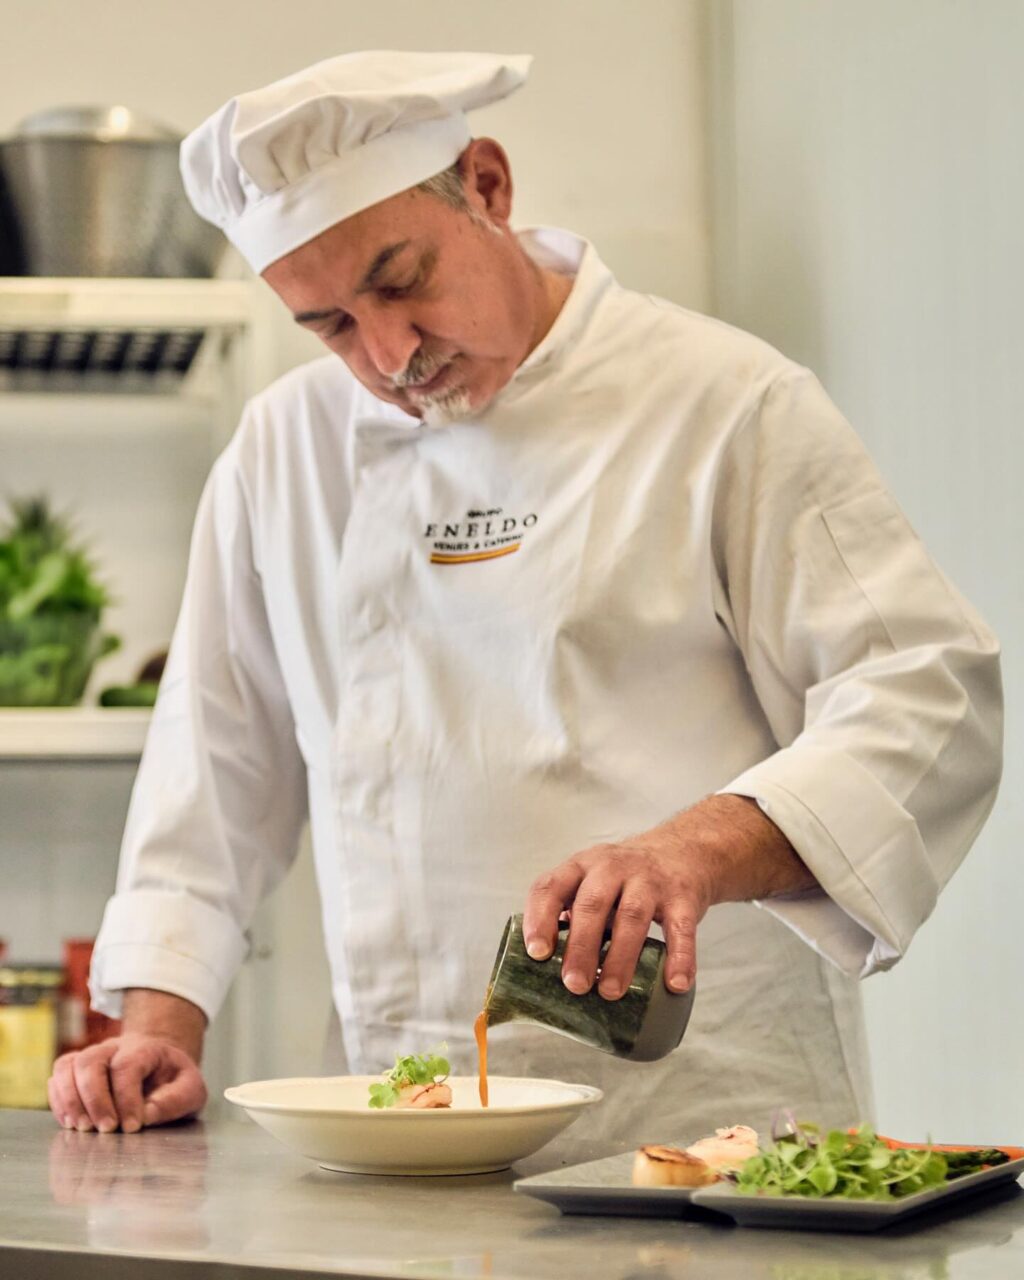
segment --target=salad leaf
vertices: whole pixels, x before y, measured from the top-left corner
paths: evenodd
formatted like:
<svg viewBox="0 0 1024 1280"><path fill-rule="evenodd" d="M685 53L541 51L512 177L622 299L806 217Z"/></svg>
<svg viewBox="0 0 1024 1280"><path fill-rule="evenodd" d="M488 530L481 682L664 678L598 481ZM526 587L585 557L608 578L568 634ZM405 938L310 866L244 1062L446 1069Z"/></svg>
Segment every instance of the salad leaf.
<svg viewBox="0 0 1024 1280"><path fill-rule="evenodd" d="M53 513L45 497L10 501L10 518L0 530L0 706L71 705L80 699L95 663L119 644L116 637L100 635L101 616L110 599L85 549L77 544L67 521Z"/></svg>
<svg viewBox="0 0 1024 1280"><path fill-rule="evenodd" d="M73 534L67 522L52 512L45 497L10 501L11 518L0 532L0 618L21 621L35 614L58 612L84 612L97 616L109 602L108 592L96 577L93 565L84 548L75 544Z"/></svg>
<svg viewBox="0 0 1024 1280"><path fill-rule="evenodd" d="M856 1199L892 1199L944 1184L947 1177L947 1157L931 1148L891 1150L867 1124L850 1133L832 1129L822 1138L814 1125L790 1123L767 1150L751 1158L732 1176L741 1192L774 1195L829 1196Z"/></svg>
<svg viewBox="0 0 1024 1280"><path fill-rule="evenodd" d="M398 1099L398 1090L390 1084L374 1084L369 1087L370 1100L368 1105L372 1108L382 1109L394 1105Z"/></svg>
<svg viewBox="0 0 1024 1280"><path fill-rule="evenodd" d="M446 1045L442 1044L436 1049L420 1055L397 1056L394 1067L384 1077L384 1082L369 1086L370 1099L368 1104L371 1108L380 1109L392 1106L398 1101L400 1089L408 1085L426 1085L443 1082L450 1073L450 1064L442 1054L446 1049Z"/></svg>

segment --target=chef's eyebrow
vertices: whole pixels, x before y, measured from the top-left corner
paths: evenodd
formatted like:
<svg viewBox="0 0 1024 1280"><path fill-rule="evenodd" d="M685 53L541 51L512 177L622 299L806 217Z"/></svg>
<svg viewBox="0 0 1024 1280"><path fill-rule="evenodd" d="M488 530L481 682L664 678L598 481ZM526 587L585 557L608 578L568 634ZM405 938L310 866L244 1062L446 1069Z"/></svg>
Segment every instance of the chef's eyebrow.
<svg viewBox="0 0 1024 1280"><path fill-rule="evenodd" d="M381 275L394 258L400 254L411 242L407 240L385 247L378 253L356 290L357 295L370 291L379 285ZM330 308L326 310L301 312L294 315L295 322L301 325L313 324L340 314L340 308Z"/></svg>
<svg viewBox="0 0 1024 1280"><path fill-rule="evenodd" d="M380 251L377 255L356 291L359 294L371 290L379 284L379 279L387 265L410 244L409 239L392 245Z"/></svg>

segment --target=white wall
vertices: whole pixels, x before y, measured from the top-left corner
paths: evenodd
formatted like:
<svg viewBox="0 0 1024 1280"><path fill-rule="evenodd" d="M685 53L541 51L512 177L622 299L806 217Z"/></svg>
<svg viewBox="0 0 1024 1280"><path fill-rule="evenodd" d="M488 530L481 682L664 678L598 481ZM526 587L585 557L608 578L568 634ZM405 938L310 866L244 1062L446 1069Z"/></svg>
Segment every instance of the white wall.
<svg viewBox="0 0 1024 1280"><path fill-rule="evenodd" d="M510 153L517 184L517 221L565 224L590 237L623 280L701 309L710 298L702 64L704 6L697 0L646 0L638 10L614 0L522 0L510 6L472 0L377 0L371 5L339 0L124 0L34 0L3 26L0 134L33 110L62 103L123 103L187 131L229 96L341 51L363 48L475 48L535 54L532 80L516 97L473 116L474 131L498 136ZM103 667L103 682L120 679L169 632L181 587L187 534L206 461L204 436L190 405L64 401L0 397L0 493L45 488L77 510L121 600L110 621L128 639L127 651ZM74 864L80 931L94 931L111 881L131 771L70 773L0 765L0 881L0 936L11 936L20 954L44 958L70 926L67 893L36 887L68 883L66 867ZM315 1071L327 996L308 858L303 857L284 891L282 930L293 942L263 968L262 989L268 998L274 985L291 993L288 1027L268 1043L265 1074ZM273 360L262 373L265 381L321 348L276 311ZM85 834L75 833L74 813L91 804L100 811Z"/></svg>
<svg viewBox="0 0 1024 1280"><path fill-rule="evenodd" d="M1013 0L733 0L715 4L713 154L717 312L813 367L859 431L936 559L993 625L1004 645L1008 728L1005 778L997 807L978 843L899 968L865 984L880 1123L908 1137L1011 1141L1024 1131L1024 1021L1020 985L1024 964L1024 862L1021 858L1024 776L1024 618L1021 565L1024 392L1024 249L1024 183L1019 124L1024 115L1024 6Z"/></svg>

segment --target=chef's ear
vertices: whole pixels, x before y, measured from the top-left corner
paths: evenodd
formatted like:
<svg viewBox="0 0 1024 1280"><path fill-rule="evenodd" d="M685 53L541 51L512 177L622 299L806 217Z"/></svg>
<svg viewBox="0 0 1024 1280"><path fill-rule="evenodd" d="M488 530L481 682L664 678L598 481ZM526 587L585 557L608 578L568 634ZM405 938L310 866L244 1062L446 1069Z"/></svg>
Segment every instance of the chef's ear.
<svg viewBox="0 0 1024 1280"><path fill-rule="evenodd" d="M472 140L459 156L458 164L466 195L473 209L495 223L507 224L511 215L513 187L509 158L501 145L492 138L483 137Z"/></svg>

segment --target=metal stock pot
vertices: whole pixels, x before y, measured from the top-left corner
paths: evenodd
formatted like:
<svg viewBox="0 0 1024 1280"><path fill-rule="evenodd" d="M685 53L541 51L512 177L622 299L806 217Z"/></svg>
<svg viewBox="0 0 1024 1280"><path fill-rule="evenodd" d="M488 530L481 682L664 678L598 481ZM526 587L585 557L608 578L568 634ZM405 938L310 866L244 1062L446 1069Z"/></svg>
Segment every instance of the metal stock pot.
<svg viewBox="0 0 1024 1280"><path fill-rule="evenodd" d="M220 231L197 216L186 198L178 167L179 134L124 107L61 107L37 113L20 122L12 136L0 143L0 186L6 187L8 216L14 223L7 254L17 263L6 270L34 276L211 277L226 243Z"/></svg>

